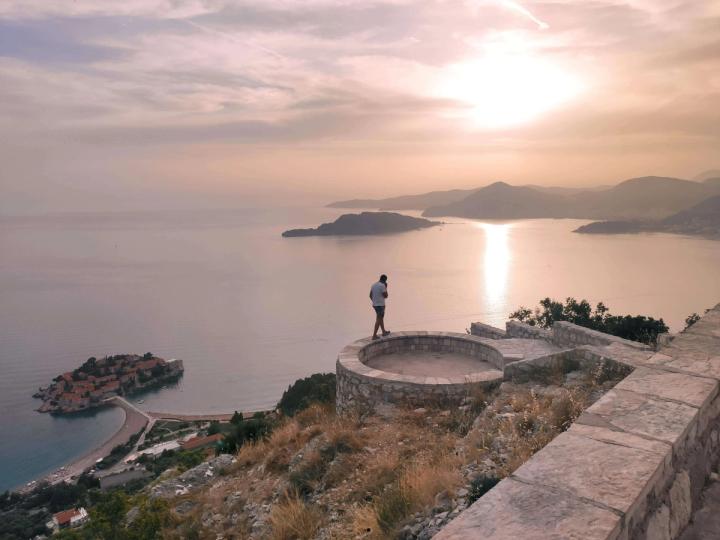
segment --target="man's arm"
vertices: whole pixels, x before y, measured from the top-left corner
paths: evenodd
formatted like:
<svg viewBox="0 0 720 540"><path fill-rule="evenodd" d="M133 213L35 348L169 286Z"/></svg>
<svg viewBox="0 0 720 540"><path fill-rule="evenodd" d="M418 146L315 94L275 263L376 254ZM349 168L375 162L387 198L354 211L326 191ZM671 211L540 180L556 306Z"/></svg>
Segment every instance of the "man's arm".
<svg viewBox="0 0 720 540"><path fill-rule="evenodd" d="M384 298L388 298L387 285L385 285L385 289L383 293L382 293Z"/></svg>

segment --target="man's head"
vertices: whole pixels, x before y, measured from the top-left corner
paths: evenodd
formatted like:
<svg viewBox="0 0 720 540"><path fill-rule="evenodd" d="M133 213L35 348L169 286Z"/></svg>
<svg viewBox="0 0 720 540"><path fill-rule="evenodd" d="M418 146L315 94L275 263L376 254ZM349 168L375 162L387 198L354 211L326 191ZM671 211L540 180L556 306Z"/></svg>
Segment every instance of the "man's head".
<svg viewBox="0 0 720 540"><path fill-rule="evenodd" d="M384 274L382 274L379 279L380 282L385 283L387 282L387 276Z"/></svg>

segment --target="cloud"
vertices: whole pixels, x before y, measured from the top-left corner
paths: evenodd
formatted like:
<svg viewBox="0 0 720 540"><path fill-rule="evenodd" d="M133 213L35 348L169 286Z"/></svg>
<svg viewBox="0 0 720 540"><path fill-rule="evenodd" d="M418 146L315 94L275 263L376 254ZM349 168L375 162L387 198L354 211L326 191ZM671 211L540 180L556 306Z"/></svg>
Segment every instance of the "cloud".
<svg viewBox="0 0 720 540"><path fill-rule="evenodd" d="M471 153L500 155L524 148L568 148L568 152L605 151L605 162L624 144L623 157L665 147L671 139L678 149L720 143L715 105L720 94L718 70L720 2L681 0L432 0L428 1L292 0L130 0L126 2L11 0L0 3L0 137L24 148L47 149L48 164L38 176L53 181L48 171L70 170L60 149L117 156L132 171L154 146L163 150L242 144L241 154L257 144L289 157L299 147L321 145L327 152L352 148L355 162L396 151L397 160L420 149L453 161L453 155ZM495 88L494 81L528 81L501 70L505 66L544 65L582 83L582 92L524 124L491 128L472 123L478 104L473 102L473 86ZM442 94L448 75L458 66L480 66L480 71L459 78L471 86ZM19 168L28 176L40 166L29 160ZM274 170L275 164L256 162L255 173ZM527 96L527 88L511 88L508 94ZM495 71L481 72L482 66L492 66Z"/></svg>

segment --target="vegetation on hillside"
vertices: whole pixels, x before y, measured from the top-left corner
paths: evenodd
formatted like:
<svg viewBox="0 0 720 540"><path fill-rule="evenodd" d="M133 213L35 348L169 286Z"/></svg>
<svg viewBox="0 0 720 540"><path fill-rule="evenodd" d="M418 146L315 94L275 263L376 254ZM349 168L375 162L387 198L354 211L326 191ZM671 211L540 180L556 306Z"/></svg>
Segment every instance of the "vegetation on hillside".
<svg viewBox="0 0 720 540"><path fill-rule="evenodd" d="M322 538L416 538L422 529L429 536L438 519L446 522L508 475L562 431L566 430L582 411L626 374L605 365L589 372L573 370L578 366L568 364L542 372L543 379L519 383L506 383L491 392L472 387L462 407L437 402L420 409L398 407L384 415L336 416L333 403L313 404L275 421L272 432L240 447L235 464L207 490L196 493L182 503L194 508L183 516L183 522L164 531L166 537L184 536L191 530L196 537L265 538L280 540ZM298 382L304 388L317 387L306 382L324 380L319 375Z"/></svg>
<svg viewBox="0 0 720 540"><path fill-rule="evenodd" d="M328 404L334 404L335 400L336 384L336 378L334 373L317 373L306 378L300 379L288 387L281 397L277 407L284 415L293 416L298 412L306 408L313 403Z"/></svg>
<svg viewBox="0 0 720 540"><path fill-rule="evenodd" d="M566 321L581 326L626 339L649 344L657 343L658 334L667 333L669 329L662 318L658 319L642 315L612 315L606 305L600 301L594 309L586 299L578 301L573 298L568 298L563 302L545 298L539 302L540 306L533 310L528 308L522 307L510 314L509 318L534 326L549 328L557 321Z"/></svg>

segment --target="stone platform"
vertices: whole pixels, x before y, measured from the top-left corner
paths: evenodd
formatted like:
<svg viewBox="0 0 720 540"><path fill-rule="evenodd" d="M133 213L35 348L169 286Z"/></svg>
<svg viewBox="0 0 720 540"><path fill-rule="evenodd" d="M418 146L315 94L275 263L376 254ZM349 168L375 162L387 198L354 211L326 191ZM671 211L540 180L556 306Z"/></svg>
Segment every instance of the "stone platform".
<svg viewBox="0 0 720 540"><path fill-rule="evenodd" d="M462 377L469 373L483 372L493 370L498 371L495 366L487 362L460 353L437 351L412 351L408 350L383 355L372 358L365 363L369 367L386 372L403 375L412 375L430 377Z"/></svg>
<svg viewBox="0 0 720 540"><path fill-rule="evenodd" d="M399 332L378 340L362 339L342 349L337 362L337 406L340 413L355 408L370 410L382 403L417 405L425 405L428 399L440 399L458 403L469 395L472 386L491 387L502 383L506 366L516 362L526 362L561 353L563 349L547 341L521 338L493 339L465 334L445 332L421 332Z"/></svg>

